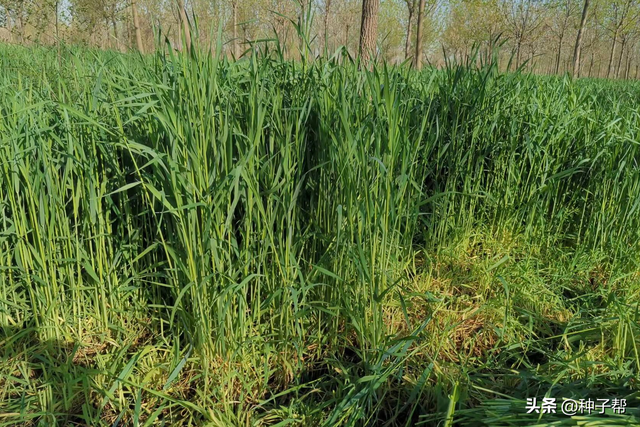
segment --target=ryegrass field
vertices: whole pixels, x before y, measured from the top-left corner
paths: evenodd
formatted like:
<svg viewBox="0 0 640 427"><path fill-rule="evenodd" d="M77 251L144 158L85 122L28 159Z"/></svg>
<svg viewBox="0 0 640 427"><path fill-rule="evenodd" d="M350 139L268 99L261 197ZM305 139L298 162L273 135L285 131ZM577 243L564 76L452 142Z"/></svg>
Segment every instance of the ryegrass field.
<svg viewBox="0 0 640 427"><path fill-rule="evenodd" d="M590 80L499 73L494 66L451 65L443 70L414 71L405 66L378 66L366 71L341 56L313 62L288 62L268 51L234 63L194 50L189 56L168 51L145 57L79 49L54 50L1 46L0 51L0 425L405 426L640 425L640 83ZM525 414L526 398L627 398L627 413L568 417L561 414Z"/></svg>

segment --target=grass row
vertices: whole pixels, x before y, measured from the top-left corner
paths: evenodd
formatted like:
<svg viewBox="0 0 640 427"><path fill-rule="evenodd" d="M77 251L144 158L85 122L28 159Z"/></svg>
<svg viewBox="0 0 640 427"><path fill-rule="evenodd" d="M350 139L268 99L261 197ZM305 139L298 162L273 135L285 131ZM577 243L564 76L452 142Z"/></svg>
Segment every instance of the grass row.
<svg viewBox="0 0 640 427"><path fill-rule="evenodd" d="M194 49L189 55L166 51L150 57L70 49L62 58L47 50L1 47L0 60L0 424L119 425L404 425L445 423L530 426L536 419L524 416L526 397L627 397L629 407L638 405L639 332L640 150L639 84L499 74L494 67L455 66L421 72L382 65L365 72L340 56L311 63L288 63L269 51L235 63ZM627 417L587 417L595 425L633 425L639 415L630 409ZM585 419L547 416L540 421L570 426Z"/></svg>

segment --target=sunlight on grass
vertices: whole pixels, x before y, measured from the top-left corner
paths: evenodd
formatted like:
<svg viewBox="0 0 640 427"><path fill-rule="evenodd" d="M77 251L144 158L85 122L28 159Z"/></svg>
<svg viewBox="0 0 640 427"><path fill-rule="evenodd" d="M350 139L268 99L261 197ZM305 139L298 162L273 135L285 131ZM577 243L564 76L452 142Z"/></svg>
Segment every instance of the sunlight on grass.
<svg viewBox="0 0 640 427"><path fill-rule="evenodd" d="M165 51L149 57L73 49L59 62L54 51L2 46L0 56L0 425L324 425L495 425L574 425L585 420L598 425L634 425L638 418L640 266L640 145L639 85L634 82L592 81L498 73L493 65L420 71L382 65L365 72L341 56L309 63L292 63L267 50L235 63L194 49L190 55ZM564 398L627 397L629 410L619 418L554 416L540 420L524 411L527 396Z"/></svg>

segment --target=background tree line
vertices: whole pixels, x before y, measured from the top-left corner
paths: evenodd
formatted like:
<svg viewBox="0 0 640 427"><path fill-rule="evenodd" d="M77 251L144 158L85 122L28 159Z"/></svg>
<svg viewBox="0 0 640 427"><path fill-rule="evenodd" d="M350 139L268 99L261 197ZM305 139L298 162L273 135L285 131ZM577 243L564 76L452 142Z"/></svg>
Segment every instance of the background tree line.
<svg viewBox="0 0 640 427"><path fill-rule="evenodd" d="M160 31L177 48L191 44L191 23L197 22L198 36L202 46L215 44L218 33L222 32L224 53L239 58L254 42L278 38L288 57L295 60L302 54L317 56L344 46L351 55L397 62L408 60L418 68L425 62L437 66L451 60L466 61L476 48L488 55L500 43L499 56L501 67L514 69L520 67L542 74L558 74L569 72L583 76L638 79L640 64L640 0L227 0L0 0L0 41L27 44L77 43L107 49L152 51ZM305 31L308 49L300 49L302 42L297 27Z"/></svg>

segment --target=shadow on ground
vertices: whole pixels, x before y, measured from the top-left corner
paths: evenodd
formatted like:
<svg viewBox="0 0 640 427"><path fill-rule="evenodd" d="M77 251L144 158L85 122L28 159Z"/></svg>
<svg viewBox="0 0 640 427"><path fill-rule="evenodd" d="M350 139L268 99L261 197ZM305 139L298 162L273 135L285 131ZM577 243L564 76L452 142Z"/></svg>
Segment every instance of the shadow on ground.
<svg viewBox="0 0 640 427"><path fill-rule="evenodd" d="M101 372L95 365L93 358L97 353L96 349L88 350L72 343L54 339L43 339L35 328L19 328L3 326L0 329L0 411L3 415L0 421L0 425L91 425L99 415L100 395L94 388L93 378Z"/></svg>

